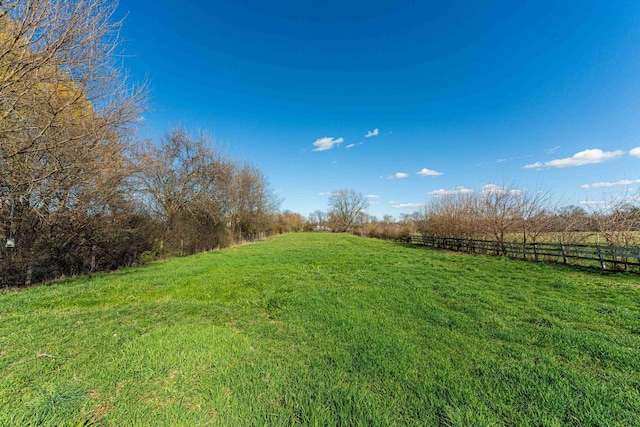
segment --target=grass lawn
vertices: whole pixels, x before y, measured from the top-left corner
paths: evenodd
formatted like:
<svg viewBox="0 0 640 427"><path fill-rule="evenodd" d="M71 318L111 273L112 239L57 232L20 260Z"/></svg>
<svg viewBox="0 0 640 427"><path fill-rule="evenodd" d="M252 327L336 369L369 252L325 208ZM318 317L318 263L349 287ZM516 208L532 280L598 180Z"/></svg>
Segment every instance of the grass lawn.
<svg viewBox="0 0 640 427"><path fill-rule="evenodd" d="M0 292L0 426L263 425L363 425L436 425L627 426L640 424L640 277L636 275L604 275L558 265L434 251L401 244L335 234L289 234L251 245L27 289Z"/></svg>

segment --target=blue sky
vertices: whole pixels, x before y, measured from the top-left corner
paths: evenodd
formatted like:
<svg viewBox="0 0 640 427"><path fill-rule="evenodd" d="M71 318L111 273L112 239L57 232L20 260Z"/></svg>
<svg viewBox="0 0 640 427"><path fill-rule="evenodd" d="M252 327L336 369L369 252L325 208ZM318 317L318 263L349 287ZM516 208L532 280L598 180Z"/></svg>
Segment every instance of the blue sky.
<svg viewBox="0 0 640 427"><path fill-rule="evenodd" d="M480 191L488 184L512 184L521 189L543 189L551 192L565 204L589 204L624 192L637 194L640 180L640 1L333 1L146 1L120 0L118 16L127 15L123 29L125 65L134 81L148 80L151 87L150 109L144 116L143 136L155 138L174 126L206 131L235 157L255 165L266 174L286 209L305 214L327 207L327 194L336 189L351 188L370 196L370 212L375 215L411 213L439 194L461 191Z"/></svg>

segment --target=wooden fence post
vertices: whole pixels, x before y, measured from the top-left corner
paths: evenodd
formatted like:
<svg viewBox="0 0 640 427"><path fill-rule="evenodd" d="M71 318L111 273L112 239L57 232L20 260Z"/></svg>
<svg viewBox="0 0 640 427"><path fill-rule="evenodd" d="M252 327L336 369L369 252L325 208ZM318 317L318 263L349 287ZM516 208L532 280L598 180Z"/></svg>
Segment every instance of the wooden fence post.
<svg viewBox="0 0 640 427"><path fill-rule="evenodd" d="M33 262L30 261L28 265L26 276L24 284L27 287L31 286L32 282L33 270Z"/></svg>
<svg viewBox="0 0 640 427"><path fill-rule="evenodd" d="M563 261L563 263L567 264L567 258L565 250L565 247L563 243L561 241L560 245L562 253Z"/></svg>
<svg viewBox="0 0 640 427"><path fill-rule="evenodd" d="M598 257L600 261L601 269L604 271L606 268L604 261L602 252L600 247L598 243L596 246L597 252Z"/></svg>
<svg viewBox="0 0 640 427"><path fill-rule="evenodd" d="M97 245L92 245L91 251L90 264L90 268L89 273L93 273L96 271L97 267L96 259Z"/></svg>

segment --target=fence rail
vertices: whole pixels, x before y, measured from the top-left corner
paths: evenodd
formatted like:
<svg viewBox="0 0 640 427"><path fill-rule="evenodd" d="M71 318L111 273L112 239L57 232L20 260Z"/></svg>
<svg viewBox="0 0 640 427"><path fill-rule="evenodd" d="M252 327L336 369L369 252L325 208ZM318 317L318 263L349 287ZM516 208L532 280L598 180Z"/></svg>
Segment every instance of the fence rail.
<svg viewBox="0 0 640 427"><path fill-rule="evenodd" d="M243 242L250 243L251 242L263 240L273 235L273 232L269 231L264 231L266 232L249 233L245 233L240 235L238 241Z"/></svg>
<svg viewBox="0 0 640 427"><path fill-rule="evenodd" d="M411 236L411 243L439 249L471 253L501 255L513 258L529 259L535 261L554 261L572 265L596 267L608 271L627 271L640 273L640 247L622 247L593 244L576 244L537 242L533 243L523 242L501 242L489 240L482 240L432 237L432 236Z"/></svg>

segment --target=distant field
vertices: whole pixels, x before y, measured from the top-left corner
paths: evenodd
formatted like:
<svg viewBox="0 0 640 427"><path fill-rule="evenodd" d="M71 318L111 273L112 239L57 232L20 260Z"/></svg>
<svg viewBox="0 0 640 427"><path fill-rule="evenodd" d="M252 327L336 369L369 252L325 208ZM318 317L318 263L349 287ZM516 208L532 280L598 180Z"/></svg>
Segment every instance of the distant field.
<svg viewBox="0 0 640 427"><path fill-rule="evenodd" d="M501 425L546 426L638 426L640 414L640 278L636 275L604 275L557 265L442 252L341 234L307 233L280 236L261 243L18 291L0 292L0 426L262 425L463 426Z"/></svg>
<svg viewBox="0 0 640 427"><path fill-rule="evenodd" d="M536 242L544 242L551 243L560 242L607 245L607 241L604 235L598 232L545 232L536 237ZM640 241L640 232L636 231L627 231L623 234L631 241L626 243L622 237L623 232L617 232L616 239L616 246L637 246ZM508 233L505 239L508 241L519 242L523 239L521 233Z"/></svg>

